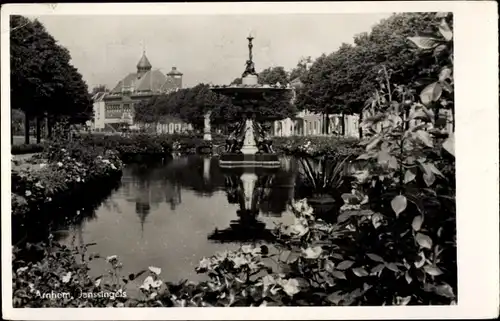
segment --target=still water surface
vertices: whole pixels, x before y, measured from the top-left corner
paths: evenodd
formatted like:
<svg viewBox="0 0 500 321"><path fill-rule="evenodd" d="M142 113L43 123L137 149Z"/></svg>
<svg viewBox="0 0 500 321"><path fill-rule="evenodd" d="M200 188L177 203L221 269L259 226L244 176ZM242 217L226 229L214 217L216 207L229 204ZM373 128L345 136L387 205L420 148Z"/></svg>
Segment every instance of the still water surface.
<svg viewBox="0 0 500 321"><path fill-rule="evenodd" d="M166 163L154 165L129 165L124 169L120 187L114 191L97 209L93 216L71 226L64 234L59 236L61 242L68 245L96 243L88 249L103 256L117 255L123 264L123 275L137 272L150 266L161 267L163 278L172 281L184 279L199 280L204 276L196 274L195 269L201 258L212 255L218 251L236 248L243 242L251 241L246 234L241 232L241 227L245 225L237 213L244 205L238 197L241 173L231 172L222 172L216 159L194 156L174 159ZM259 226L259 233L249 232L255 237L274 227L274 222L293 222L293 214L287 210L287 202L295 196L294 186L297 175L297 164L292 158L282 158L282 168L271 174L259 174L253 199L247 201L258 209L258 214L254 225ZM93 260L90 266L92 275L97 276L106 271L107 263L103 260ZM215 231L222 232L215 240L213 235Z"/></svg>

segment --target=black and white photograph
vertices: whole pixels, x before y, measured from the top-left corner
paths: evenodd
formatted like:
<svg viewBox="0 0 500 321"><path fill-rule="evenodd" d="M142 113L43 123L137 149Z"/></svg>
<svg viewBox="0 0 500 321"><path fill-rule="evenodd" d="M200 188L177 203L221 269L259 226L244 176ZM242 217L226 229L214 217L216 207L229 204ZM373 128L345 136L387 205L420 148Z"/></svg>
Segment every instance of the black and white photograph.
<svg viewBox="0 0 500 321"><path fill-rule="evenodd" d="M191 311L190 320L216 317L214 310L193 308L264 307L245 311L245 318L280 317L278 307L373 307L390 311L392 306L470 308L484 301L478 315L498 313L498 71L498 42L485 41L493 32L483 31L485 49L465 44L459 34L470 19L497 21L496 11L488 17L453 2L432 11L431 1L419 11L416 0L410 10L380 2L377 10L350 3L328 10L294 10L283 11L239 7L207 6L205 14L200 4L157 4L141 14L143 4L87 4L25 5L2 8L2 173L2 207L2 284L4 317L34 319L54 308L61 308L66 318L84 318L86 311L105 307L93 315L116 319L138 316L142 308L175 308L176 314ZM479 70L494 70L478 80L460 70L474 70ZM290 318L311 318L315 313L288 312ZM237 309L224 309L224 318L235 317ZM321 318L330 318L339 310L323 310ZM274 3L275 8L292 8L294 3ZM481 52L472 62L464 59Z"/></svg>

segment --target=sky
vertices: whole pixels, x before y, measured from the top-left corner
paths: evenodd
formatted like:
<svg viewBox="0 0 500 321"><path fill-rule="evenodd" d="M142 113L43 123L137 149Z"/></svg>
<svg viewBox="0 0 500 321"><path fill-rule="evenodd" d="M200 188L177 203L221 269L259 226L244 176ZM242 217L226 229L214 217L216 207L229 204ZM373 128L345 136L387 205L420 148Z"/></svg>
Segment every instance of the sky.
<svg viewBox="0 0 500 321"><path fill-rule="evenodd" d="M73 65L79 70L90 89L96 85L103 84L112 89L127 73L136 72L136 66L144 50L154 69L158 69L166 73L174 66L183 73L183 87L190 87L200 83L227 84L243 73L248 53L248 44L246 37L251 33L254 38L253 56L257 72L269 67L282 66L289 70L296 66L301 57L310 56L314 59L324 53L328 54L334 51L343 43L352 43L354 36L362 32L369 32L373 26L381 20L388 17L390 13L371 14L299 14L237 15L181 15L135 16L47 15L34 17L43 23L48 31L59 43L70 51Z"/></svg>

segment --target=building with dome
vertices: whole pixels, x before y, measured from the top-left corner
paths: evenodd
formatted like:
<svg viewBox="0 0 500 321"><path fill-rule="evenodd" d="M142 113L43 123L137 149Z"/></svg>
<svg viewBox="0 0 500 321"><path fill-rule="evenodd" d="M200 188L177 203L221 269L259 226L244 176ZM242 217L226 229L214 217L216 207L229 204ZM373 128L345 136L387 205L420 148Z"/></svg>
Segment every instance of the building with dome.
<svg viewBox="0 0 500 321"><path fill-rule="evenodd" d="M157 69L153 69L152 65L147 57L145 51L136 66L136 71L128 74L118 82L112 90L106 93L99 93L94 96L94 119L93 126L96 131L110 131L117 130L125 124L131 125L135 125L133 117L134 106L144 101L147 101L155 95L166 94L172 91L182 88L182 79L183 75L176 67L172 67L171 71L166 74ZM177 118L172 116L167 118L167 124L159 124L158 131L165 132L173 131L178 132L184 130L189 129L190 125Z"/></svg>

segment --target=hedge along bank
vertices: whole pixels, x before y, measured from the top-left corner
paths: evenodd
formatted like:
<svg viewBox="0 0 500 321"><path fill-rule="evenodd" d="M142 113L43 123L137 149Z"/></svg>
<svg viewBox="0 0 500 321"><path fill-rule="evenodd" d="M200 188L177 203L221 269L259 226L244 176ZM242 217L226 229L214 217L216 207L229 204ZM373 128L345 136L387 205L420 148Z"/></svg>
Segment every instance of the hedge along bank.
<svg viewBox="0 0 500 321"><path fill-rule="evenodd" d="M355 138L336 136L293 136L289 137L277 137L273 138L273 144L276 151L284 154L297 156L320 157L324 157L328 158L342 156L357 156L363 153L364 149L359 145L360 141Z"/></svg>
<svg viewBox="0 0 500 321"><path fill-rule="evenodd" d="M60 148L66 144L62 143L57 146L51 146L48 152L19 164L13 163L11 185L12 213L13 223L22 226L29 222L33 223L41 218L40 213L49 214L54 213L57 209L62 208L78 199L89 203L94 194L98 194L109 187L121 177L122 169L122 164L116 152L110 151L91 150L81 146L68 144L66 148Z"/></svg>

